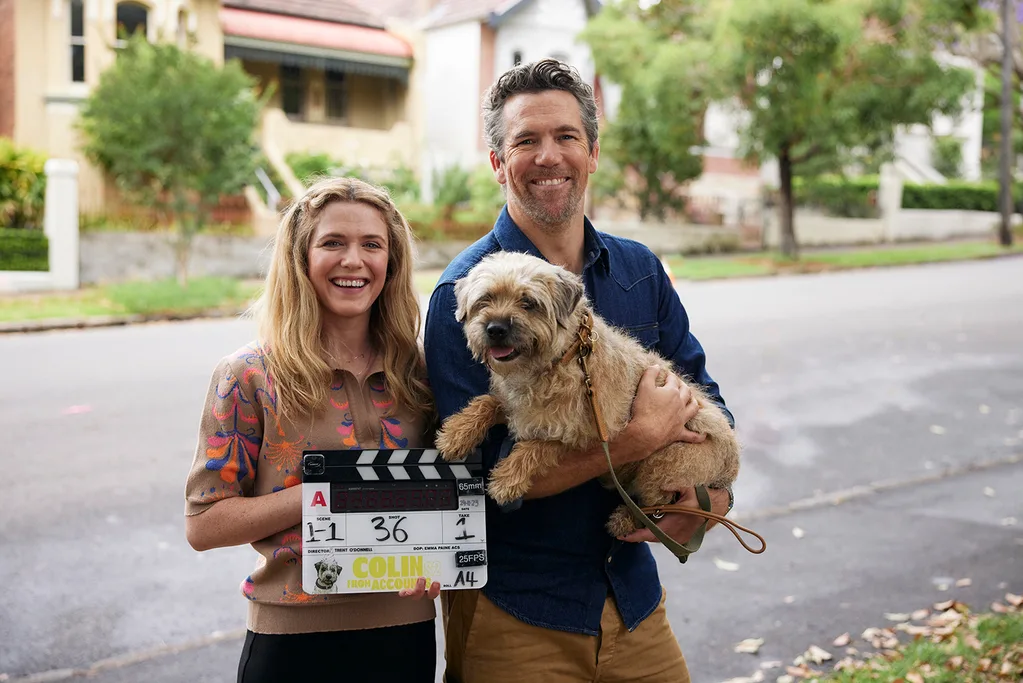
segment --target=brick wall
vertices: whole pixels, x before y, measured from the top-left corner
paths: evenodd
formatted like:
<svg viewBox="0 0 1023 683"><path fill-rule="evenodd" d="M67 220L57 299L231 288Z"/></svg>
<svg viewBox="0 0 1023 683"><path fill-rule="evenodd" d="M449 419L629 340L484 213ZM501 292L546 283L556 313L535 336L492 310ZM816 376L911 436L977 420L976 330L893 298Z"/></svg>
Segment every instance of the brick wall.
<svg viewBox="0 0 1023 683"><path fill-rule="evenodd" d="M14 34L14 0L0 0L0 136L12 137L14 132L14 88L15 68L14 59L15 55Z"/></svg>

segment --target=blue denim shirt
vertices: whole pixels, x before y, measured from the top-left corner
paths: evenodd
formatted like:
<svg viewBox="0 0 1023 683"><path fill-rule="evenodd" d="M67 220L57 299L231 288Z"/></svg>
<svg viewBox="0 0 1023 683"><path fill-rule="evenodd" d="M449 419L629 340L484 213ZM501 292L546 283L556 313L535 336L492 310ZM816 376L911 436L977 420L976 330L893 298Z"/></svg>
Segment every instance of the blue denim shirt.
<svg viewBox="0 0 1023 683"><path fill-rule="evenodd" d="M487 498L488 582L482 591L491 601L523 622L552 629L595 635L599 633L601 615L609 587L613 593L623 621L631 631L653 612L660 600L661 588L654 559L646 543L622 543L609 535L604 526L609 514L622 502L617 494L592 480L557 495L527 501L501 509ZM584 281L586 294L599 315L674 362L679 369L705 387L711 396L723 406L717 386L706 372L704 350L689 330L688 317L655 254L637 242L597 232L586 219ZM454 283L488 254L502 250L542 256L504 209L493 230L459 255L444 272L432 296L426 321L425 346L429 378L441 420L461 410L471 399L490 390L487 369L471 357L461 325L455 321ZM482 447L487 472L510 450L506 426L494 427Z"/></svg>

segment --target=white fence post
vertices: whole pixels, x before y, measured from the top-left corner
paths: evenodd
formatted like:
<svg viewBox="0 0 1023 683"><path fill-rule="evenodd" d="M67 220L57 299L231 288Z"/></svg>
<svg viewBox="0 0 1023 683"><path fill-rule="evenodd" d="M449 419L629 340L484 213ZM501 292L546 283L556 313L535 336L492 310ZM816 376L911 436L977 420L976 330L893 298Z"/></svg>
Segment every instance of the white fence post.
<svg viewBox="0 0 1023 683"><path fill-rule="evenodd" d="M878 202L883 226L882 241L887 242L892 242L899 236L900 214L902 210L903 178L894 165L890 163L886 163L881 166L878 193Z"/></svg>
<svg viewBox="0 0 1023 683"><path fill-rule="evenodd" d="M49 242L49 265L52 289L73 290L79 288L79 257L78 164L74 160L62 159L48 159L44 168L47 178L45 201L44 231Z"/></svg>

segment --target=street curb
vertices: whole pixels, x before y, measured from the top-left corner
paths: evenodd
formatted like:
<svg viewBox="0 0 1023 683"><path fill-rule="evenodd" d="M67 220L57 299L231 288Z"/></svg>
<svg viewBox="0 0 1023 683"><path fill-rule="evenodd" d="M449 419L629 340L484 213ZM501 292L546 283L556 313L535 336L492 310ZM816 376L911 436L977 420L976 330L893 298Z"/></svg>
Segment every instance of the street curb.
<svg viewBox="0 0 1023 683"><path fill-rule="evenodd" d="M236 318L243 316L247 309L213 310L186 313L173 313L144 315L140 314L132 315L86 316L71 318L57 318L0 323L0 334L33 333L58 330L81 329L122 326L147 323L184 321L206 319Z"/></svg>

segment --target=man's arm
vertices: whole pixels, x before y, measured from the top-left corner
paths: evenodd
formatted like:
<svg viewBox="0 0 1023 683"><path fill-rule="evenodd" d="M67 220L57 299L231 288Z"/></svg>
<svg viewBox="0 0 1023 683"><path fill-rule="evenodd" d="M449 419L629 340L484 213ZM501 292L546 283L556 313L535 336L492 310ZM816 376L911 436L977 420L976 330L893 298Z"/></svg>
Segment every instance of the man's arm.
<svg viewBox="0 0 1023 683"><path fill-rule="evenodd" d="M701 443L706 437L686 429L685 424L700 410L687 388L675 375L670 375L663 387L656 386L656 378L660 371L659 366L653 366L645 371L639 383L633 406L633 418L626 427L609 445L612 461L617 466L642 459L671 443L681 441ZM558 467L534 483L525 497L529 499L545 497L559 493L606 473L608 469L606 456L600 444L588 450L565 453Z"/></svg>
<svg viewBox="0 0 1023 683"><path fill-rule="evenodd" d="M658 312L660 335L658 346L660 353L672 360L678 370L700 384L711 399L722 409L730 424L734 427L734 418L726 406L718 385L706 371L706 355L700 343L690 331L689 317L662 267L659 271L660 284L659 308ZM688 542L704 520L692 515L668 513L657 525L672 538L681 543ZM731 494L725 489L708 489L712 512L724 515L730 510ZM679 492L677 504L695 508L699 507L694 487ZM621 539L632 542L658 542L648 529L639 529ZM708 521L708 530L717 523Z"/></svg>

